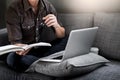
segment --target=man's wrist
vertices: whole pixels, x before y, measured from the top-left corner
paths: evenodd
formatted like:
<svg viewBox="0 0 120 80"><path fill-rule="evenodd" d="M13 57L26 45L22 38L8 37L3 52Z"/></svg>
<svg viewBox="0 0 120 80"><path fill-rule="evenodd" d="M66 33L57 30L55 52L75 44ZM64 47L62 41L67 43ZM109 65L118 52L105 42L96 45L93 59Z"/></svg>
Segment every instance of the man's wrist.
<svg viewBox="0 0 120 80"><path fill-rule="evenodd" d="M58 24L52 27L56 28L55 29L62 27Z"/></svg>

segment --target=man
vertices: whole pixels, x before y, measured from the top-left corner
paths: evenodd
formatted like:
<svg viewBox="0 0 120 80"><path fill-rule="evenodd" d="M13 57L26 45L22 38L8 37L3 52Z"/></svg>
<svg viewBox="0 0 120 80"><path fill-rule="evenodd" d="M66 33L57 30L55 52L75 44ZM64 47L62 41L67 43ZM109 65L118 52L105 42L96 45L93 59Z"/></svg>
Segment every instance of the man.
<svg viewBox="0 0 120 80"><path fill-rule="evenodd" d="M6 17L7 27L9 39L10 43L19 46L25 46L25 45L33 43L42 41L43 42L48 42L52 44L52 47L40 47L34 48L24 51L13 52L8 55L7 60L7 64L12 68L19 71L23 71L27 69L32 63L41 57L49 55L59 51L64 50L66 43L65 35L65 31L64 27L62 27L59 21L56 16L56 12L54 8L51 3L50 3L46 0L16 0L16 1L12 3L8 9Z"/></svg>

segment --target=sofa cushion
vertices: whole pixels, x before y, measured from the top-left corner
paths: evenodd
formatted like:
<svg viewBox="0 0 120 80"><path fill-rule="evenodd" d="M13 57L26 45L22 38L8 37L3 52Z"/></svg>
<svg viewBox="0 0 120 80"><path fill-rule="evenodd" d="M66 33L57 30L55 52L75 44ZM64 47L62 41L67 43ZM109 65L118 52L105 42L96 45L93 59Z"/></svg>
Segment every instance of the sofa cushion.
<svg viewBox="0 0 120 80"><path fill-rule="evenodd" d="M71 30L84 28L88 28L94 26L92 25L93 19L93 14L91 13L87 13L73 14L69 14L65 13L67 14L60 14L58 15L60 19L60 20L65 28L66 29L66 33L69 34Z"/></svg>
<svg viewBox="0 0 120 80"><path fill-rule="evenodd" d="M104 55L102 56L112 59L120 60L120 13L97 13L95 16L95 23L94 21L95 25L94 23L95 26L99 26L99 28L96 40L95 45L96 46L100 49L100 55Z"/></svg>
<svg viewBox="0 0 120 80"><path fill-rule="evenodd" d="M102 57L94 53L90 53L85 55L79 56L65 60L64 61L59 63L55 62L53 62L43 61L39 60L34 63L31 66L27 71L28 72L35 72L33 71L40 73L51 76L59 77L74 76L87 73L92 71L99 67L107 62L109 62L109 61Z"/></svg>
<svg viewBox="0 0 120 80"><path fill-rule="evenodd" d="M5 28L1 29L0 30L0 46L6 45L9 44L8 37L7 29Z"/></svg>
<svg viewBox="0 0 120 80"><path fill-rule="evenodd" d="M58 78L55 80L119 80L120 78L120 62L112 61L111 62L106 64L106 66L101 67L95 70L89 74L84 75L73 78L67 79L69 78Z"/></svg>
<svg viewBox="0 0 120 80"><path fill-rule="evenodd" d="M13 70L7 66L4 62L0 61L0 80L53 80L53 78L52 77L41 74L40 74L33 72L35 73L20 73Z"/></svg>

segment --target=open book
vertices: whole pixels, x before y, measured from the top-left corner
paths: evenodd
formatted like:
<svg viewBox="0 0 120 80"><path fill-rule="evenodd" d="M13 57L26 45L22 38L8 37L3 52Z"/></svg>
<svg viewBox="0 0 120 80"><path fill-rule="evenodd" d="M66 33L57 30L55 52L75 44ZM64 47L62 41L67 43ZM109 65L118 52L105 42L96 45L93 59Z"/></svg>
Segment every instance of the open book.
<svg viewBox="0 0 120 80"><path fill-rule="evenodd" d="M51 44L50 43L40 42L38 43L34 43L29 45L21 46L23 47L12 45L1 46L0 49L0 55L2 55L6 53L18 51L23 51L29 49L33 47L44 46L51 46Z"/></svg>

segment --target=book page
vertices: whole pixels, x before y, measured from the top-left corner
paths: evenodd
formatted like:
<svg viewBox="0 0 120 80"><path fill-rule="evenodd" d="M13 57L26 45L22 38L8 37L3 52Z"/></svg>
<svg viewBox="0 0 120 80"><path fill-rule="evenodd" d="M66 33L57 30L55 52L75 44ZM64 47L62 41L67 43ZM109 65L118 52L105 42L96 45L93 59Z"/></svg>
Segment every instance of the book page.
<svg viewBox="0 0 120 80"><path fill-rule="evenodd" d="M0 55L11 52L21 51L26 50L33 47L42 46L51 46L51 44L50 43L40 42L39 43L29 44L31 45L26 45L22 47L14 45L10 45L2 46L0 48Z"/></svg>
<svg viewBox="0 0 120 80"><path fill-rule="evenodd" d="M45 46L51 46L51 44L50 43L40 42L39 43L35 43L28 45L21 47L26 50L32 48L32 47Z"/></svg>
<svg viewBox="0 0 120 80"><path fill-rule="evenodd" d="M0 48L0 52L3 51L10 49L23 49L21 47L13 45L7 45L5 46L1 46Z"/></svg>
<svg viewBox="0 0 120 80"><path fill-rule="evenodd" d="M40 62L49 62L54 63L58 63L62 62L62 58L61 60L57 59L39 59Z"/></svg>
<svg viewBox="0 0 120 80"><path fill-rule="evenodd" d="M0 47L0 55L11 52L19 51L24 50L24 49L18 46L12 45L8 45Z"/></svg>

